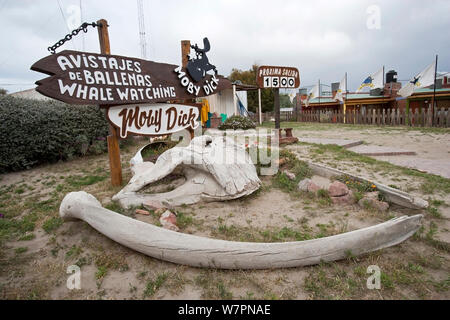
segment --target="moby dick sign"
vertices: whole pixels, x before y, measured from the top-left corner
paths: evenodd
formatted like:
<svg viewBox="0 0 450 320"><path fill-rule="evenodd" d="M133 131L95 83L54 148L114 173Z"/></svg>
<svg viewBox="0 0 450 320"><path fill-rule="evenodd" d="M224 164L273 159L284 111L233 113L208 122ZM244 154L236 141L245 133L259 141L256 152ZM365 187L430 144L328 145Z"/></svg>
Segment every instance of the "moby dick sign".
<svg viewBox="0 0 450 320"><path fill-rule="evenodd" d="M187 72L178 66L139 59L113 55L107 55L66 50L46 57L36 62L30 69L50 75L50 77L37 81L37 91L44 95L67 103L79 104L115 105L134 103L152 103L206 96L231 87L230 81L216 74L205 74L199 79L192 80L192 72Z"/></svg>
<svg viewBox="0 0 450 320"><path fill-rule="evenodd" d="M108 109L107 116L110 122L119 129L120 135L123 139L130 133L134 134L151 136L168 134L188 128L196 129L199 125L198 119L200 114L198 108L193 106L177 104L164 104L141 105L128 105L112 107Z"/></svg>

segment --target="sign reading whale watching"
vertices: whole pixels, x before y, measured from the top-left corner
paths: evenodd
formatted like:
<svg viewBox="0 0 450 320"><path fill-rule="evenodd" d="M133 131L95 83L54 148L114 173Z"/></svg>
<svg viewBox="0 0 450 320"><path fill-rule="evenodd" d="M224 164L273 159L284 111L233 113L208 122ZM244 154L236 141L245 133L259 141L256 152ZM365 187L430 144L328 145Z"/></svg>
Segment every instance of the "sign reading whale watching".
<svg viewBox="0 0 450 320"><path fill-rule="evenodd" d="M260 88L295 88L299 87L300 83L299 72L297 68L291 67L269 66L260 66L257 70L257 83Z"/></svg>
<svg viewBox="0 0 450 320"><path fill-rule="evenodd" d="M37 91L44 95L67 103L76 104L114 105L140 103L153 103L173 100L190 99L210 95L213 91L231 88L231 81L216 75L204 75L193 87L191 77L179 66L120 56L99 54L65 50L59 53L48 56L33 64L32 70L50 75L50 77L37 81Z"/></svg>
<svg viewBox="0 0 450 320"><path fill-rule="evenodd" d="M171 104L159 103L161 104L141 105L127 105L110 107L107 113L107 117L112 124L119 129L120 136L123 138L127 137L128 133L151 136L168 134L188 128L196 129L200 123L197 120L200 114L199 109L195 106L175 104Z"/></svg>

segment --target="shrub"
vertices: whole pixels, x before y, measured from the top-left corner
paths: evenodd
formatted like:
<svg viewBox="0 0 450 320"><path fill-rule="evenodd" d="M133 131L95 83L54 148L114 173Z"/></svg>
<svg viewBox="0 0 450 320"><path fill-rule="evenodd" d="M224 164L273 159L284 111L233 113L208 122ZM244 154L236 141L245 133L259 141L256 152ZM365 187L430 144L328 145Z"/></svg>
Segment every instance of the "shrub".
<svg viewBox="0 0 450 320"><path fill-rule="evenodd" d="M249 118L237 115L235 115L226 119L223 123L219 125L218 129L223 130L232 129L236 130L237 129L242 129L244 130L257 128L254 122L250 119Z"/></svg>
<svg viewBox="0 0 450 320"><path fill-rule="evenodd" d="M0 98L0 173L25 169L38 164L69 159L73 157L93 153L106 152L106 142L105 138L108 134L108 125L103 111L95 106L75 106L55 101L43 101L15 98L7 96Z"/></svg>

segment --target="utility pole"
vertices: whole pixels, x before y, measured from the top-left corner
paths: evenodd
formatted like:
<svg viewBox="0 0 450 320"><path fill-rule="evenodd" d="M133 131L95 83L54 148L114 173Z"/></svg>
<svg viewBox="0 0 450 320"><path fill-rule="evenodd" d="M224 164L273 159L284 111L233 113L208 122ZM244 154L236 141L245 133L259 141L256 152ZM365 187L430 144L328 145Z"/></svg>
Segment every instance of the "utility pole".
<svg viewBox="0 0 450 320"><path fill-rule="evenodd" d="M146 60L147 58L147 53L146 49L147 43L146 44L145 24L144 15L143 0L137 0L138 17L139 27L140 44L141 50L141 58Z"/></svg>

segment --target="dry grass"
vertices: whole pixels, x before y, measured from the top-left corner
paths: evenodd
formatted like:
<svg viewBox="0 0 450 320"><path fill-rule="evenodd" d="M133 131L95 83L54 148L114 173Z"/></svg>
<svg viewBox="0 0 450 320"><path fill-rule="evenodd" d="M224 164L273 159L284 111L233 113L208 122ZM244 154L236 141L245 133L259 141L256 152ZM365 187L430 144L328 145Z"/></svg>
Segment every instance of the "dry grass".
<svg viewBox="0 0 450 320"><path fill-rule="evenodd" d="M347 260L301 268L255 271L202 269L180 266L148 257L123 247L100 234L83 222L61 222L58 217L59 203L67 192L82 190L93 194L108 208L134 218L144 219L134 215L133 210L122 210L110 197L120 190L109 185L107 154L37 168L23 172L5 175L0 180L0 212L6 217L0 221L0 299L52 299L56 298L79 299L165 299L169 298L250 299L449 299L449 246L439 239L442 224L448 219L441 212L445 211L448 200L442 200L438 194L433 195L433 210L427 211L423 230L413 238L397 246L356 258L350 252ZM325 195L318 197L296 192L287 180L278 177L262 179L265 186L260 191L246 198L222 203L210 203L176 208L179 226L183 232L239 241L285 241L310 239L345 232L366 224L373 224L403 212L394 207L386 215L350 207L342 209L327 203ZM383 183L394 183L403 189L408 185L423 183L422 177L410 175L404 172L395 172L384 177L370 164L355 158L338 160L353 166L357 165L363 173L372 174ZM82 291L70 291L65 288L67 266L77 264L82 270ZM382 272L382 290L368 290L365 285L368 275L367 266L377 264ZM255 212L253 208L260 202L277 196L279 211ZM304 152L324 161L333 160L336 155L330 150L317 154L317 147L307 146ZM122 154L125 182L131 177L127 162L141 145L134 145ZM148 223L158 224L158 217L153 214L145 218ZM299 162L295 162L292 167L306 175ZM267 219L267 224L259 224L262 218Z"/></svg>

